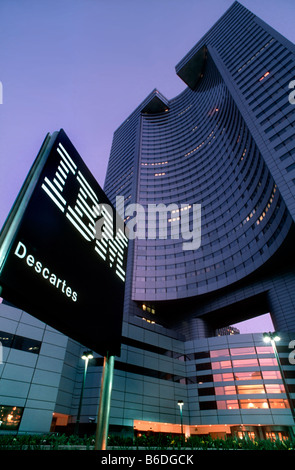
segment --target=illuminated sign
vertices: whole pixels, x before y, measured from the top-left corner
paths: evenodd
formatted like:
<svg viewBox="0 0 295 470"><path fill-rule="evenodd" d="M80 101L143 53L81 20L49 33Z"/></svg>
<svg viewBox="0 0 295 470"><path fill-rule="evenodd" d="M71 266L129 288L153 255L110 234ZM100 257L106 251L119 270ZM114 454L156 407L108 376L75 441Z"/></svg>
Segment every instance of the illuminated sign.
<svg viewBox="0 0 295 470"><path fill-rule="evenodd" d="M100 354L120 355L120 348L128 241L125 232L123 222L94 178L63 130L46 138L0 235L0 282L3 298Z"/></svg>

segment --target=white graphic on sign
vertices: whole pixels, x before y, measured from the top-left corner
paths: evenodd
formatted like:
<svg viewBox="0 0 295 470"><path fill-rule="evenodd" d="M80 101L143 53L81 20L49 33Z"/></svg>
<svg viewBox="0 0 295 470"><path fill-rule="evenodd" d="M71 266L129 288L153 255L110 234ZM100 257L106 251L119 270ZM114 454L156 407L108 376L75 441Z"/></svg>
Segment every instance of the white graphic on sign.
<svg viewBox="0 0 295 470"><path fill-rule="evenodd" d="M41 187L76 229L84 238L88 242L96 240L94 250L104 261L108 262L110 267L114 266L116 274L121 280L125 281L125 271L123 267L124 254L127 247L127 238L121 228L119 228L115 237L113 235L113 211L110 205L105 204L101 204L95 192L82 173L78 170L77 166L61 143L59 143L57 150L61 158L52 182L46 176ZM74 207L69 206L62 193L68 176L71 172L75 177L79 184L79 190Z"/></svg>

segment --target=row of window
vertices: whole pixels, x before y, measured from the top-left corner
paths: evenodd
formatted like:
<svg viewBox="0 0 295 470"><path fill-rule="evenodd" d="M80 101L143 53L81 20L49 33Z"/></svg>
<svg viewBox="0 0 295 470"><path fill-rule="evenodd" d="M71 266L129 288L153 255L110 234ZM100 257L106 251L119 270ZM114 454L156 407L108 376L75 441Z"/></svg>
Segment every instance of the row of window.
<svg viewBox="0 0 295 470"><path fill-rule="evenodd" d="M263 46L246 62L241 66L239 67L238 71L239 73L248 65L255 59L256 59L259 54L263 51L264 51L266 47L270 45L273 41L274 40L273 38L270 40ZM238 80L237 83L239 83Z"/></svg>
<svg viewBox="0 0 295 470"><path fill-rule="evenodd" d="M115 369L118 370L135 374L142 376L152 377L158 379L165 380L177 383L186 384L187 382L185 377L174 374L145 367L139 366L118 361L115 361ZM99 366L99 367L103 366L103 358L95 358L89 362L91 366Z"/></svg>
<svg viewBox="0 0 295 470"><path fill-rule="evenodd" d="M285 77L285 72L282 77L282 71L286 72L285 71L292 62L289 58L289 54L285 49L278 45L275 50L276 56L271 58L260 65L259 70L255 70L255 76L253 73L251 80L248 81L247 88L243 92L243 94L247 100L252 99L249 103L250 106L262 99L264 92L268 90L271 87L275 87L279 84L275 77L278 75L280 79ZM259 86L262 81L263 83L263 87ZM283 63L284 68L281 67Z"/></svg>
<svg viewBox="0 0 295 470"><path fill-rule="evenodd" d="M143 282L147 283L160 282L178 281L182 279L187 279L187 282L192 281L199 283L203 281L211 281L215 278L224 279L238 273L249 266L253 265L254 260L255 261L259 262L264 251L261 249L249 256L250 245L245 247L245 250L240 250L234 255L225 259L225 260L200 269L196 269L189 267L194 265L193 261L174 263L176 264L163 264L155 266L154 265L148 266L136 264L137 274L138 274L135 278L135 282ZM138 257L139 262L155 260L157 259L151 255L147 257ZM220 254L221 250L210 255L210 259ZM247 260L243 261L243 254L248 250ZM235 261L235 256L238 260L240 262L233 267L232 261ZM145 276L139 275L146 272L150 273ZM196 264L197 266L201 260L197 259ZM180 255L184 260L184 257L180 251ZM153 289L158 286L149 286ZM179 272L175 274L176 268ZM202 258L203 263L206 261ZM186 272L183 272L185 267ZM158 271L159 273L153 273Z"/></svg>
<svg viewBox="0 0 295 470"><path fill-rule="evenodd" d="M199 363L195 366L197 371L202 370L206 370L227 369L232 368L255 367L277 366L277 362L275 358L262 358L258 358L244 359L236 359L219 361L204 363Z"/></svg>
<svg viewBox="0 0 295 470"><path fill-rule="evenodd" d="M221 395L252 394L250 395L257 394L263 394L267 393L270 394L285 393L285 389L283 385L277 383L275 384L269 383L265 384L245 385L230 385L210 387L203 388L199 388L198 391L199 396Z"/></svg>
<svg viewBox="0 0 295 470"><path fill-rule="evenodd" d="M215 373L203 375L199 375L193 379L192 379L191 383L196 383L199 385L206 383L229 382L239 381L262 380L279 380L282 378L279 370L263 370L261 371L257 370L255 371L251 370L246 372L237 371L222 373ZM294 378L294 373L292 377Z"/></svg>
<svg viewBox="0 0 295 470"><path fill-rule="evenodd" d="M202 158L200 162L198 164L198 175L200 172L200 166L204 165L204 159ZM177 155L177 164L178 174L179 172L183 166L183 164L180 168L179 163L179 155ZM216 173L216 159L213 159L215 160L211 162L211 166L214 165L214 170ZM223 155L224 153L224 148L225 142L223 142L221 143L222 147L220 147L220 151L222 150ZM223 172L224 170L224 166L221 161L219 164L219 165L222 170ZM229 112L233 112L231 103L229 106ZM235 137L235 133L230 133L232 134L234 139L236 140ZM232 119L234 123L235 122L236 124L237 119ZM225 127L221 133L221 136L226 129L225 130ZM228 147L228 151L230 151L233 149L229 148ZM216 141L216 142L220 140L220 136ZM235 149L235 153L237 151L236 147ZM191 161L189 164L191 168ZM228 139L225 140L228 142ZM229 116L229 118L231 117L233 116ZM240 119L240 116L236 116L239 117ZM221 127L222 129L222 124ZM206 169L206 164L205 167Z"/></svg>
<svg viewBox="0 0 295 470"><path fill-rule="evenodd" d="M254 346L252 347L227 348L217 350L205 351L198 352L194 353L194 358L195 360L207 358L211 357L212 358L227 356L247 355L260 354L273 354L273 348L270 346Z"/></svg>
<svg viewBox="0 0 295 470"><path fill-rule="evenodd" d="M208 401L200 402L200 410L230 410L245 409L249 410L260 409L286 409L290 408L288 400L284 399L245 399L243 400L233 399L231 400L224 400Z"/></svg>
<svg viewBox="0 0 295 470"><path fill-rule="evenodd" d="M32 353L39 354L41 346L41 341L39 341L25 337L5 332L0 331L0 343L5 347L25 351Z"/></svg>
<svg viewBox="0 0 295 470"><path fill-rule="evenodd" d="M270 202L268 202L261 214L259 221L260 223L263 218L264 218L264 214L270 207ZM249 220L253 214L252 212L245 220L245 222ZM261 193L261 196L259 202L260 203L262 198L264 195L264 190L262 195ZM257 208L258 209L257 205L258 206L259 204L257 203L255 208L255 212ZM273 199L273 194L271 197L271 203ZM203 223L203 227L204 229L204 225Z"/></svg>
<svg viewBox="0 0 295 470"><path fill-rule="evenodd" d="M257 67L257 61L254 60L261 54L261 61L265 54L265 49L268 52L270 44L275 40L270 38L270 35L267 33L260 27L251 20L248 23L248 27L243 26L242 30L243 32L239 37L237 34L236 40L239 47L235 47L237 54L230 54L228 62L228 68L230 69L238 84L241 83L241 87L247 84L248 75ZM251 34L248 33L251 28ZM240 62L241 59L246 62ZM238 69L235 68L239 65Z"/></svg>

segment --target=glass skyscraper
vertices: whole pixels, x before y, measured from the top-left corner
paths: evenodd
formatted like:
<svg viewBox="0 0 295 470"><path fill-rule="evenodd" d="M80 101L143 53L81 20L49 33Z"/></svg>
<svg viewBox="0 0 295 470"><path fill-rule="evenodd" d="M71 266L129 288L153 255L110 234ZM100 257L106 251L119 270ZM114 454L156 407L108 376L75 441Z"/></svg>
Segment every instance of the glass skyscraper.
<svg viewBox="0 0 295 470"><path fill-rule="evenodd" d="M154 325L155 332L163 328L183 336L186 341L212 337L218 329L269 311L275 328L290 334L295 330L295 288L293 239L294 235L295 147L294 131L295 121L294 107L289 101L289 83L295 76L295 46L236 1L210 30L176 66L176 73L188 87L174 99L168 101L158 90L154 90L115 132L104 189L114 204L118 195L123 196L125 208L131 203L139 203L146 211L136 216L145 220L143 228L130 243L125 318L129 325L137 323L140 319ZM201 246L197 249L183 250L183 239L172 237L184 217L188 218L187 231L193 232L193 204L201 204ZM157 226L157 219L147 219L148 208L159 203L171 208L167 216L167 239L148 236L148 223ZM214 386L201 390L206 390L214 395ZM126 222L130 221L131 212L127 211ZM252 385L247 385L250 394L254 390Z"/></svg>
<svg viewBox="0 0 295 470"><path fill-rule="evenodd" d="M289 84L295 77L295 46L240 4L236 1L176 66L176 73L186 84L184 91L170 101L154 89L115 132L104 187L107 195L124 217L127 226L134 218L127 208L136 203L143 209L137 219L140 230L129 243L121 355L116 359L110 417L110 432L125 435L160 432L181 433L178 400L184 400L183 415L185 433L218 436L247 434L251 437L285 437L291 433L295 395L295 366L290 359L290 341L295 340L294 205L295 177L295 107L289 100ZM80 357L83 347L13 307L2 305L0 311L4 352L0 385L0 407L17 407L22 416L19 432L41 432L66 429L66 424L75 423L83 374L83 365ZM281 339L278 347L281 369L270 345L263 343L263 334L223 334L238 332L229 325L269 312ZM97 356L89 363L80 424L85 430L97 413L103 358ZM198 205L201 223L200 246L196 249L184 249L182 238L176 236L180 227L185 226L183 237L189 244L195 222L193 208ZM149 208L161 205L172 209L167 212L167 236L159 236L159 213L146 220ZM23 338L22 351L15 347L15 338ZM16 364L16 355L24 364L21 373Z"/></svg>

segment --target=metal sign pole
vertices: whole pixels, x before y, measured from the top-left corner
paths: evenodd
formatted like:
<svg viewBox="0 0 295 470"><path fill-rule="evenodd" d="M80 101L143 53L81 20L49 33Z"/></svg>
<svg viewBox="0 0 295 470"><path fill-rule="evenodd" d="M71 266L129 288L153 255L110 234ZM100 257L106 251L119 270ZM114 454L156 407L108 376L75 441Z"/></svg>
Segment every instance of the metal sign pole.
<svg viewBox="0 0 295 470"><path fill-rule="evenodd" d="M96 431L95 446L95 450L106 450L107 444L109 423L109 419L111 396L113 379L114 361L114 356L104 356L104 362L103 371L101 383L100 400L97 421Z"/></svg>

